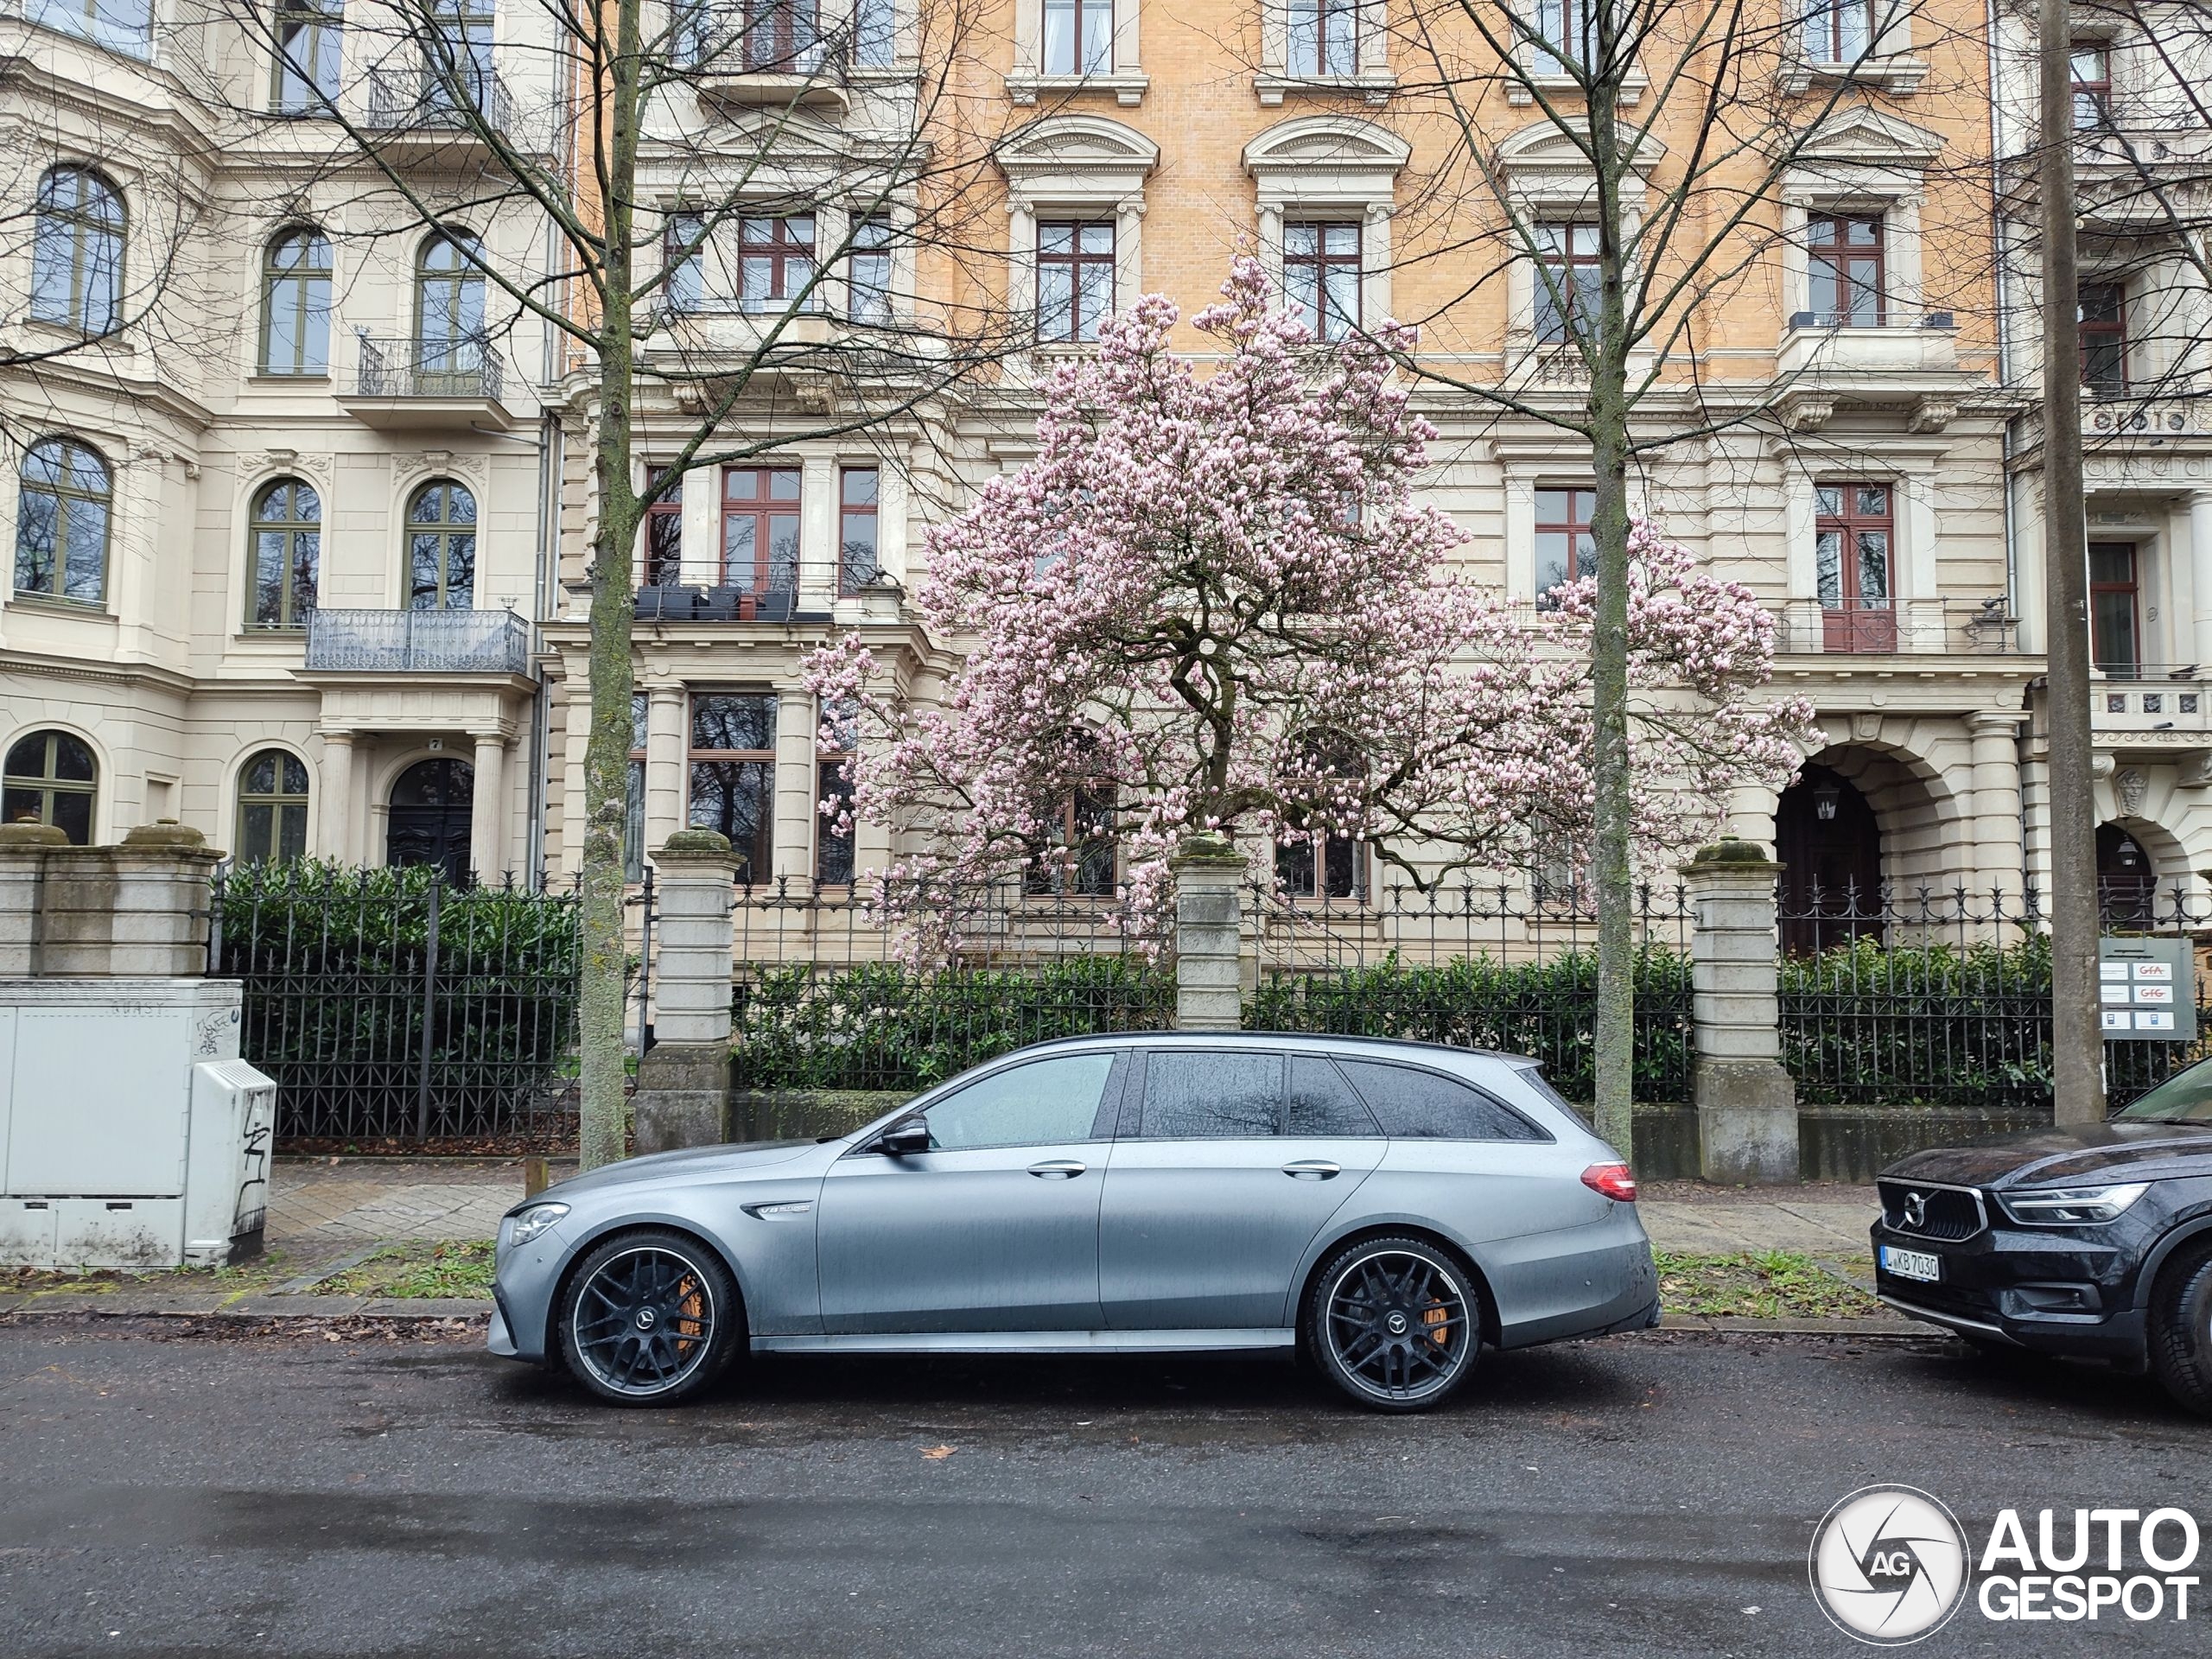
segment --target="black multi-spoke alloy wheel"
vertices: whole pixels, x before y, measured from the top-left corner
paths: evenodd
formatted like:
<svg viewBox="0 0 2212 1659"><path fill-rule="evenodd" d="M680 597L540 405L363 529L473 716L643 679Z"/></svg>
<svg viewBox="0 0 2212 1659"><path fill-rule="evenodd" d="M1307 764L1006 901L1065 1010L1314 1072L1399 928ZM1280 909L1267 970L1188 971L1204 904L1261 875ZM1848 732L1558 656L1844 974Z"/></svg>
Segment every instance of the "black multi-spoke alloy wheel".
<svg viewBox="0 0 2212 1659"><path fill-rule="evenodd" d="M1313 1282L1302 1319L1306 1346L1313 1362L1353 1400L1373 1409L1397 1412L1421 1410L1440 1404L1463 1384L1480 1353L1481 1327L1478 1292L1465 1268L1446 1251L1419 1237L1394 1236L1367 1240L1349 1247L1330 1261Z"/></svg>
<svg viewBox="0 0 2212 1659"><path fill-rule="evenodd" d="M2201 1414L2212 1415L2212 1247L2183 1248L2160 1272L2149 1308L2148 1343L2152 1368L2160 1383L2177 1403Z"/></svg>
<svg viewBox="0 0 2212 1659"><path fill-rule="evenodd" d="M734 1281L721 1261L698 1243L675 1232L655 1229L621 1233L602 1242L588 1253L568 1277L556 1314L562 1355L571 1374L601 1399L625 1405L667 1405L691 1397L707 1387L725 1367L739 1340L742 1322Z"/></svg>

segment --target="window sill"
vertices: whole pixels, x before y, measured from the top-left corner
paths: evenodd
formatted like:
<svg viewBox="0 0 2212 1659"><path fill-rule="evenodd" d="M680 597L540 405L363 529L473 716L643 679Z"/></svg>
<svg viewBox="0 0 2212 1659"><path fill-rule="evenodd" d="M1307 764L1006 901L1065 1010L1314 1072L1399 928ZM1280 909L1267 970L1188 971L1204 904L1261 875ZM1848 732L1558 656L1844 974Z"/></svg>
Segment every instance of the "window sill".
<svg viewBox="0 0 2212 1659"><path fill-rule="evenodd" d="M245 383L250 390L327 389L332 383L332 378L327 372L313 374L288 375L262 372L250 374Z"/></svg>
<svg viewBox="0 0 2212 1659"><path fill-rule="evenodd" d="M8 601L10 606L52 614L105 621L116 620L105 601L82 601L62 598L16 589L10 594Z"/></svg>
<svg viewBox="0 0 2212 1659"><path fill-rule="evenodd" d="M1148 75L1141 71L1110 71L1084 75L1044 75L1033 71L1019 71L1004 77L1005 93L1015 105L1033 106L1046 94L1065 97L1085 93L1111 92L1121 107L1134 108L1141 105L1151 81Z"/></svg>
<svg viewBox="0 0 2212 1659"><path fill-rule="evenodd" d="M1528 107L1534 105L1538 92L1550 101L1582 95L1582 84L1576 77L1560 73L1533 73L1509 77L1506 84L1507 101L1511 107ZM1620 82L1618 102L1621 107L1630 108L1639 105L1649 85L1648 76L1639 70L1626 74Z"/></svg>
<svg viewBox="0 0 2212 1659"><path fill-rule="evenodd" d="M1340 99L1359 98L1372 107L1385 105L1398 86L1395 75L1387 71L1370 71L1351 75L1295 76L1266 72L1255 76L1253 85L1259 104L1264 107L1279 107L1289 97Z"/></svg>
<svg viewBox="0 0 2212 1659"><path fill-rule="evenodd" d="M1915 92L1930 72L1930 65L1924 60L1897 55L1884 55L1857 62L1821 62L1799 59L1786 63L1777 76L1778 89L1788 96L1803 94L1816 86L1857 85L1903 98Z"/></svg>
<svg viewBox="0 0 2212 1659"><path fill-rule="evenodd" d="M28 334L67 342L82 348L105 348L123 355L135 355L135 347L119 327L105 333L85 330L69 322L25 313L21 318L21 324Z"/></svg>

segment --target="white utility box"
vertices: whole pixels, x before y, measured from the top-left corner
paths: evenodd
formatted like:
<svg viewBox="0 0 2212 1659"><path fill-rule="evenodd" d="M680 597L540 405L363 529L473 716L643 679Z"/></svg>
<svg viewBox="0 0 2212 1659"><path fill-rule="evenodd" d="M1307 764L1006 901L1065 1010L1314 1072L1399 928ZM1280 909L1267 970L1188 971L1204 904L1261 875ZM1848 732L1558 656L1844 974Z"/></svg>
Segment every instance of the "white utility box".
<svg viewBox="0 0 2212 1659"><path fill-rule="evenodd" d="M276 1084L238 1058L242 988L235 980L88 978L0 981L0 1264L47 1268L216 1266L259 1253L265 1212Z"/></svg>

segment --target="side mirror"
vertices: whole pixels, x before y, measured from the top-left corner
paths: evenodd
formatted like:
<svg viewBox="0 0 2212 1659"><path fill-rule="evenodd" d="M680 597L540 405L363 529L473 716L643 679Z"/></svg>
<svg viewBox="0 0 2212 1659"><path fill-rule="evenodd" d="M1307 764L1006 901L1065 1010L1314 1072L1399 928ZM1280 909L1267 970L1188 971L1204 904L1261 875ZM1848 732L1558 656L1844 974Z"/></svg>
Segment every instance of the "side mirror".
<svg viewBox="0 0 2212 1659"><path fill-rule="evenodd" d="M902 1157L926 1152L930 1148L931 1136L927 1123L921 1117L912 1117L895 1122L883 1132L876 1143L878 1150L889 1157Z"/></svg>

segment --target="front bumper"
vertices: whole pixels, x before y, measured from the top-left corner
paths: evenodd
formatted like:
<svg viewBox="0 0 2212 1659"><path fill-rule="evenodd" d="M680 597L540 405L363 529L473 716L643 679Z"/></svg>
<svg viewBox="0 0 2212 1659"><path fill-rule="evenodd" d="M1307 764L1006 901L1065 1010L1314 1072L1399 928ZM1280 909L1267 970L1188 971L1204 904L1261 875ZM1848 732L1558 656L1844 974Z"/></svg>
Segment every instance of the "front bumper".
<svg viewBox="0 0 2212 1659"><path fill-rule="evenodd" d="M1971 1336L2010 1342L2025 1350L2139 1365L2145 1357L2145 1320L2133 1297L2139 1262L2133 1252L2094 1238L2090 1229L2025 1229L2006 1224L1992 1205L1991 1224L1965 1241L1936 1240L1877 1222L1870 1228L1878 1298L1897 1312ZM1884 1245L1936 1256L1941 1277L1932 1283L1891 1274L1881 1266Z"/></svg>

